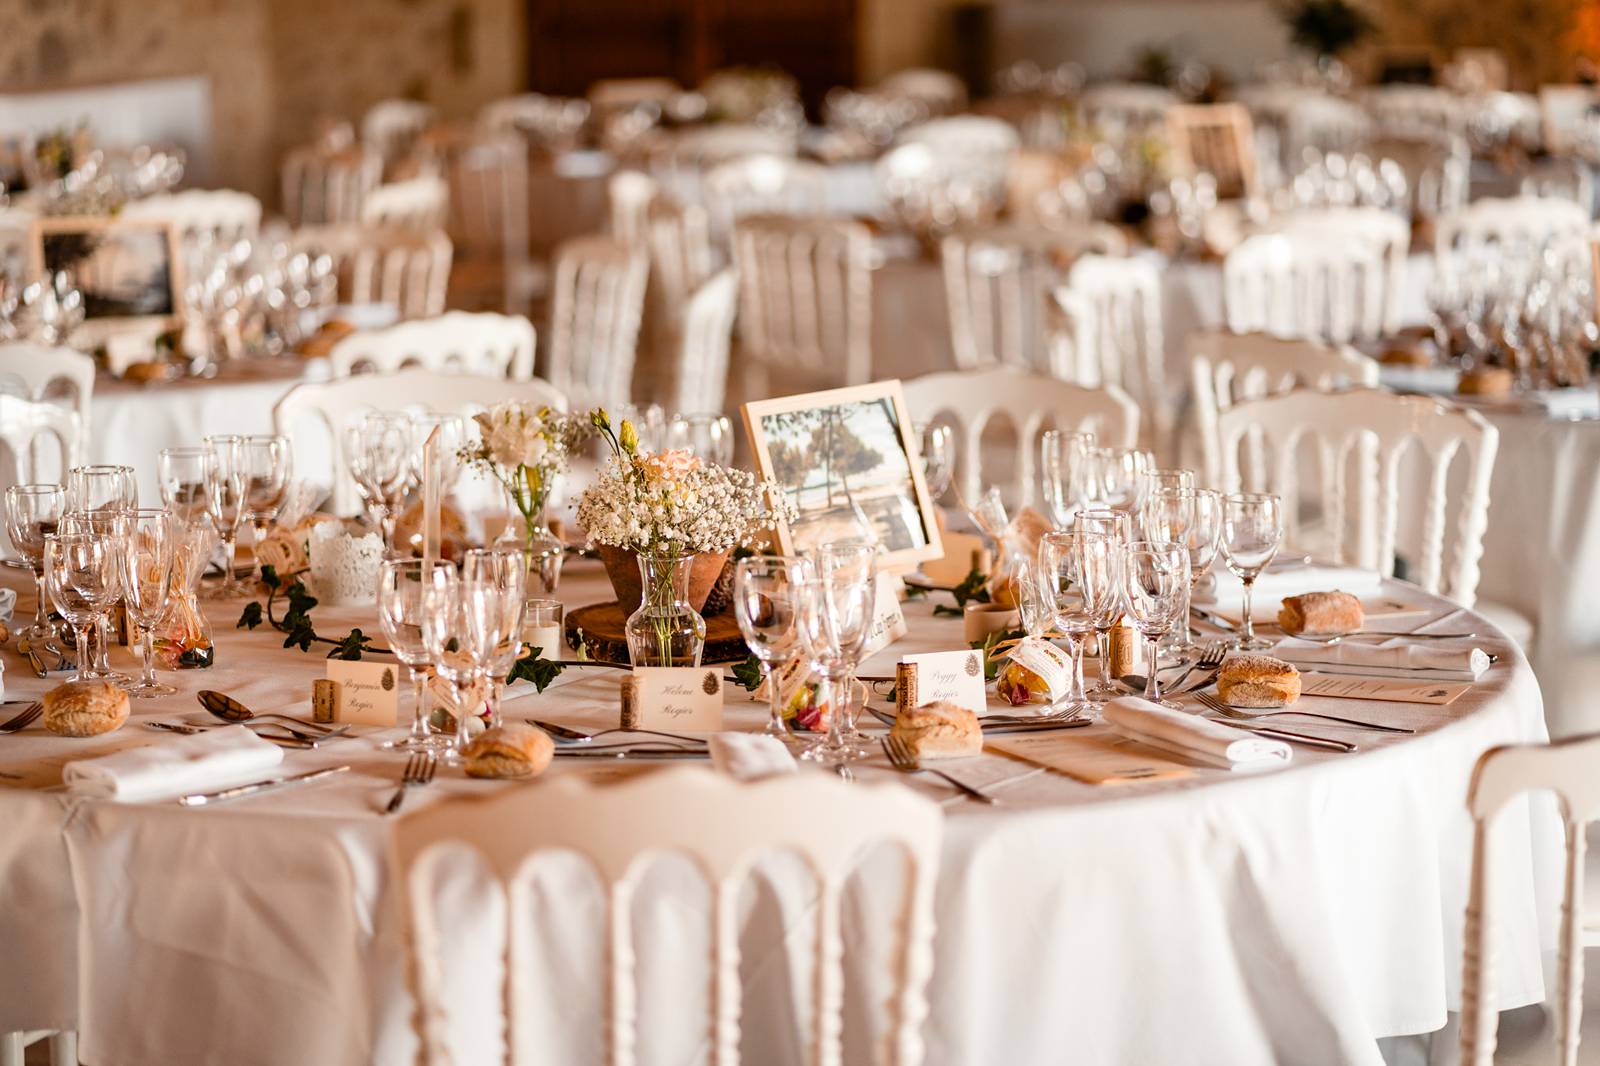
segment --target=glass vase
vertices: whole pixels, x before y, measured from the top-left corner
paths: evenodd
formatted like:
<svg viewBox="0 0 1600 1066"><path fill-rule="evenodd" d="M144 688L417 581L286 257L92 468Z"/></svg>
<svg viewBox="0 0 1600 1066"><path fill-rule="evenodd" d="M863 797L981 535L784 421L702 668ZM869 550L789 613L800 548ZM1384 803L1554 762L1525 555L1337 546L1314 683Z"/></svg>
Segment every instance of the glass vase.
<svg viewBox="0 0 1600 1066"><path fill-rule="evenodd" d="M152 631L153 648L160 664L167 669L204 669L214 665L214 649L212 629L203 609L200 598L201 580L217 541L216 534L204 523L186 527L179 535L170 579L168 607Z"/></svg>
<svg viewBox="0 0 1600 1066"><path fill-rule="evenodd" d="M635 666L679 667L700 665L706 634L705 619L689 604L688 587L694 556L650 556L641 554L638 558L642 581L641 606L626 620L625 629L631 661Z"/></svg>

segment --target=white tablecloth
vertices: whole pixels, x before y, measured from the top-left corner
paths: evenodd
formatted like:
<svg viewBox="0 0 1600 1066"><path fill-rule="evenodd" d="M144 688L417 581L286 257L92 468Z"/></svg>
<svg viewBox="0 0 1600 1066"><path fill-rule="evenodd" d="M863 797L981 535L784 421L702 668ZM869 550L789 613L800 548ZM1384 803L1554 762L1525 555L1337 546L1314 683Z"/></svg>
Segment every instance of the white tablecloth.
<svg viewBox="0 0 1600 1066"><path fill-rule="evenodd" d="M1378 1063L1378 1038L1438 1029L1457 1000L1471 833L1463 802L1473 762L1487 746L1544 737L1538 687L1520 654L1493 636L1482 645L1503 660L1450 708L1340 704L1421 729L1414 739L1355 732L1365 750L1352 756L1297 749L1292 767L1249 777L1204 770L1183 781L1096 788L987 754L956 769L994 783L1004 806L984 809L920 778L911 785L946 802L948 816L936 907L938 934L928 1035L931 1063L941 1064L1081 1062ZM212 808L82 801L46 789L64 760L164 736L138 727L139 716L198 716L194 690L222 688L256 709L307 713L310 680L321 672L320 656L281 649L274 633L232 630L238 603L211 608L220 644L215 669L169 676L182 695L135 705L135 721L110 737L65 741L33 727L0 742L0 787L0 939L12 964L0 968L0 1031L48 1025L79 1028L83 1059L99 1066L402 1062L412 1057L400 930L384 855L393 821L379 815L403 762L364 737L286 756L285 772L350 762L354 771L326 783ZM809 996L802 966L813 900L804 883L780 865L745 909L742 937L747 1062L794 1063ZM665 1011L663 993L703 990L703 892L674 866L652 873L639 894L646 1062L699 1062L706 1030L692 1010ZM1559 830L1549 805L1516 803L1499 825L1498 998L1508 1008L1542 1000L1541 947L1552 944ZM537 926L550 966L536 1007L550 1062L599 1062L598 902L563 867L542 881L563 917ZM448 972L492 1011L492 942L469 931L497 920L468 861L451 882ZM616 723L617 672L572 669L549 692L513 699L507 713L595 727ZM846 913L852 960L879 942L894 878L874 860ZM895 654L956 645L960 626L910 602L911 635L864 668L882 674ZM408 809L507 786L443 774ZM593 602L606 592L593 564L574 564L562 592L569 603ZM847 1032L858 1062L874 1001L852 982ZM370 611L316 609L318 628L373 627ZM13 698L43 689L9 647L4 652ZM551 774L621 775L649 768L558 762ZM764 709L737 699L727 709L734 727L758 728ZM478 1029L469 1062L491 1061Z"/></svg>

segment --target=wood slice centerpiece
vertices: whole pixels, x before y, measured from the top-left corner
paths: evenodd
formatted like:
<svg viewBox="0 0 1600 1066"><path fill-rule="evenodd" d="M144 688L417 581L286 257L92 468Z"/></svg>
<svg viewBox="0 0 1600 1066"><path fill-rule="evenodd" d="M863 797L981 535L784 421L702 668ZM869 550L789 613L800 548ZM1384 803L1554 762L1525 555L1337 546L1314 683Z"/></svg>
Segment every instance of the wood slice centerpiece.
<svg viewBox="0 0 1600 1066"><path fill-rule="evenodd" d="M578 646L580 629L593 659L628 665L630 658L624 626L631 611L625 611L620 603L613 601L576 608L565 615L565 637L568 647L575 650ZM731 609L705 618L706 640L702 656L703 663L742 662L749 654Z"/></svg>

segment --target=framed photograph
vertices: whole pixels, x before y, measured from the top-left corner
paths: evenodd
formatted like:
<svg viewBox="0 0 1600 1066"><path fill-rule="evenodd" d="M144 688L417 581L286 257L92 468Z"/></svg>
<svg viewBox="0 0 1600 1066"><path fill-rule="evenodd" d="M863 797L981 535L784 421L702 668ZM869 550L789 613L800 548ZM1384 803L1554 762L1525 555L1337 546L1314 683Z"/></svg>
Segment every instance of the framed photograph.
<svg viewBox="0 0 1600 1066"><path fill-rule="evenodd" d="M171 222L96 216L75 217L43 217L34 221L29 262L35 277L69 270L84 299L84 322L78 329L96 344L114 333L129 331L153 335L178 326L182 316L183 276L178 237Z"/></svg>
<svg viewBox="0 0 1600 1066"><path fill-rule="evenodd" d="M1168 110L1167 125L1175 164L1180 173L1208 172L1215 178L1218 198L1223 200L1247 198L1255 194L1257 177L1252 125L1248 110L1239 103L1176 106Z"/></svg>
<svg viewBox="0 0 1600 1066"><path fill-rule="evenodd" d="M867 538L882 544L886 569L911 571L919 562L943 556L935 507L924 482L919 446L898 380L748 403L741 408L760 475L777 481L799 514L795 523L776 530L781 551L791 555L832 540Z"/></svg>

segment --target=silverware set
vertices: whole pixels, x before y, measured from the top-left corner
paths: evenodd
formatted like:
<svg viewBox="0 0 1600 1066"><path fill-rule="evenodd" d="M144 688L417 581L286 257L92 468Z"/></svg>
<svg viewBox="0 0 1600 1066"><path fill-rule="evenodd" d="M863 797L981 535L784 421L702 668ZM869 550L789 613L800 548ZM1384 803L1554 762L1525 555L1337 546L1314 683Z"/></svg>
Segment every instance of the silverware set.
<svg viewBox="0 0 1600 1066"><path fill-rule="evenodd" d="M325 728L311 723L301 723L299 728L276 722L258 722L254 727L246 725L258 736L284 747L300 749L316 749L321 742L345 736L349 729L348 725ZM146 727L186 735L200 734L219 727L178 722L144 721Z"/></svg>
<svg viewBox="0 0 1600 1066"><path fill-rule="evenodd" d="M934 768L923 767L902 738L891 734L882 739L881 745L892 767L899 772L910 774L921 772L929 773L940 778L973 800L992 805L997 802L994 798L981 790L965 783L945 772Z"/></svg>
<svg viewBox="0 0 1600 1066"><path fill-rule="evenodd" d="M1252 716L1235 711L1210 694L1200 693L1197 697L1204 706L1223 717L1212 720L1262 736L1307 746L1343 752L1354 752L1358 750L1357 745L1344 741L1290 731L1271 726L1251 724L1247 721L1236 720L1242 716L1245 720Z"/></svg>
<svg viewBox="0 0 1600 1066"><path fill-rule="evenodd" d="M399 811L409 788L425 786L432 782L436 771L437 762L435 756L430 752L414 752L408 758L399 786L385 807L385 814L393 814Z"/></svg>
<svg viewBox="0 0 1600 1066"><path fill-rule="evenodd" d="M708 758L710 753L704 738L652 730L613 728L590 733L542 720L531 720L531 724L538 726L551 735L556 745L554 753L555 757L584 757L656 759L687 758ZM657 739L621 740L611 743L593 743L597 738L621 734Z"/></svg>

